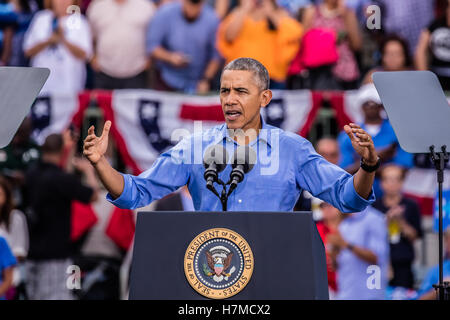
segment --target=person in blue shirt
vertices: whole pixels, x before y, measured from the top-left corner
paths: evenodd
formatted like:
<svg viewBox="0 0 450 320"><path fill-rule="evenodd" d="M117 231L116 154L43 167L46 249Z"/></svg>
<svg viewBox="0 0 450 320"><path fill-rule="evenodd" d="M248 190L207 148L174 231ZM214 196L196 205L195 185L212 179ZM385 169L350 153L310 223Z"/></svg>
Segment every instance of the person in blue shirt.
<svg viewBox="0 0 450 320"><path fill-rule="evenodd" d="M382 117L383 106L377 91L373 84L367 84L360 88L358 99L358 103L361 107L364 115L364 121L360 126L373 138L373 142L380 158L383 164L388 163L393 163L405 168L409 168L413 166L413 155L401 149L394 131L388 120ZM356 172L359 168L360 156L354 150L351 141L345 131L342 131L338 137L341 154L339 165L350 173ZM375 179L374 188L376 197L379 198L382 196L382 192L379 180Z"/></svg>
<svg viewBox="0 0 450 320"><path fill-rule="evenodd" d="M366 84L360 89L358 97L358 103L361 107L365 118L360 126L372 136L374 144L383 163L394 163L405 168L410 168L413 164L413 156L401 149L394 131L388 120L382 117L383 106L377 91L373 84ZM356 171L359 164L359 155L353 150L351 141L345 131L342 131L338 138L342 156L339 163L340 166L350 172Z"/></svg>
<svg viewBox="0 0 450 320"><path fill-rule="evenodd" d="M0 237L0 300L5 300L5 295L7 291L11 288L13 279L13 268L17 263L15 258L4 237Z"/></svg>
<svg viewBox="0 0 450 320"><path fill-rule="evenodd" d="M330 247L330 257L336 267L337 295L337 299L342 300L382 300L386 298L385 292L388 282L389 256L389 245L387 241L387 230L385 218L382 213L370 206L361 212L345 215L343 220L339 225L337 231L328 235L327 242L327 247Z"/></svg>
<svg viewBox="0 0 450 320"><path fill-rule="evenodd" d="M439 284L439 265L431 267L425 276L420 287L418 291L418 295L420 300L435 300L437 297L436 292L433 286ZM450 282L450 227L447 227L444 233L444 243L445 253L443 265L443 282Z"/></svg>
<svg viewBox="0 0 450 320"><path fill-rule="evenodd" d="M108 135L111 125L110 121L106 121L101 137L96 137L93 125L88 129L88 135L84 141L83 153L95 168L101 180L108 191L107 200L121 208L140 208L186 185L192 195L195 211L222 211L221 204L214 194L207 189L204 178L203 153L210 145L222 144L231 155L238 145L247 145L256 151L257 157L252 170L248 172L228 199L228 211L292 211L295 204L302 190L307 190L313 195L331 204L343 212L360 212L375 200L372 188L375 173L379 160L371 137L356 124L346 125L345 129L356 151L363 159L362 168L353 176L337 166L328 162L316 152L309 141L293 133L287 132L269 125L262 120L259 109L268 105L273 95L269 88L269 76L266 68L256 60L249 58L240 58L231 62L225 67L221 77L220 99L226 123L204 131L195 133L183 139L174 147L160 156L154 163L152 167L138 176L120 173L111 167L104 155L108 145ZM221 180L227 181L232 167L229 165L218 175Z"/></svg>
<svg viewBox="0 0 450 320"><path fill-rule="evenodd" d="M221 65L221 58L216 48L216 36L219 20L211 6L205 4L205 0L183 0L168 3L161 6L156 13L149 25L147 39L147 53L156 60L156 68L159 74L153 87L158 90L177 91L188 93L209 93L211 83Z"/></svg>

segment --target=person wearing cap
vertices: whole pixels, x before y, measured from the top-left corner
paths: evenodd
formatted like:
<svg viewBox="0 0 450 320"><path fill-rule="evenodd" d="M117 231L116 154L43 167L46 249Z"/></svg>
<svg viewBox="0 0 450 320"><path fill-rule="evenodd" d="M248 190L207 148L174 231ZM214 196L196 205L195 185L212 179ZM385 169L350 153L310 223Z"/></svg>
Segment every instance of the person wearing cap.
<svg viewBox="0 0 450 320"><path fill-rule="evenodd" d="M394 131L388 119L383 117L384 110L381 100L375 87L373 84L367 84L360 88L358 98L358 104L362 109L364 120L360 125L373 139L374 144L382 163L394 163L405 168L410 168L413 164L413 156L401 149ZM359 156L354 151L350 140L344 131L339 134L338 138L341 154L339 165L350 173L354 173L359 167ZM374 187L376 196L379 197L382 193L378 179L375 180Z"/></svg>
<svg viewBox="0 0 450 320"><path fill-rule="evenodd" d="M165 91L176 91L188 93L206 93L210 91L211 84L221 65L221 59L215 47L216 35L219 20L213 8L205 4L205 0L181 0L162 5L158 10L148 28L147 41L147 52L156 62L156 76L152 88Z"/></svg>

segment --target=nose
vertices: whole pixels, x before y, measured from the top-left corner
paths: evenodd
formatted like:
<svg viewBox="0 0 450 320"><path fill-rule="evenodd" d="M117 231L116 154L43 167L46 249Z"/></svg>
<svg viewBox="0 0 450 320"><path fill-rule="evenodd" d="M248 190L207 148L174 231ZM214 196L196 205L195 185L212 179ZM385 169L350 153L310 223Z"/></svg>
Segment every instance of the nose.
<svg viewBox="0 0 450 320"><path fill-rule="evenodd" d="M237 104L237 95L232 91L225 96L224 100L224 104L227 106L232 106Z"/></svg>

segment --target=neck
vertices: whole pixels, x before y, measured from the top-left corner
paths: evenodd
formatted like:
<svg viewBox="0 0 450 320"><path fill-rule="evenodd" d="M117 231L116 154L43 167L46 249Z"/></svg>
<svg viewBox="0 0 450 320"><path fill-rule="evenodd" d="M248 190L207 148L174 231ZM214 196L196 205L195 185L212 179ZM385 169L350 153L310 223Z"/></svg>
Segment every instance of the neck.
<svg viewBox="0 0 450 320"><path fill-rule="evenodd" d="M42 161L46 163L50 163L59 166L60 164L61 158L60 154L43 154L42 157Z"/></svg>
<svg viewBox="0 0 450 320"><path fill-rule="evenodd" d="M326 10L330 11L334 11L336 10L338 6L337 3L328 3L324 2L322 8L324 8Z"/></svg>
<svg viewBox="0 0 450 320"><path fill-rule="evenodd" d="M265 19L267 16L262 6L259 6L257 7L249 13L249 15L253 20L257 21Z"/></svg>
<svg viewBox="0 0 450 320"><path fill-rule="evenodd" d="M183 16L185 20L189 23L192 23L196 21L197 19L197 17L191 18L190 18L184 13L183 12Z"/></svg>
<svg viewBox="0 0 450 320"><path fill-rule="evenodd" d="M233 137L236 142L241 145L247 145L251 142L257 138L262 127L262 124L261 119L259 114L258 114L255 120L252 121L241 129L237 129Z"/></svg>
<svg viewBox="0 0 450 320"><path fill-rule="evenodd" d="M401 193L396 193L390 194L386 193L383 195L383 199L386 205L389 206L395 205L401 202L402 197Z"/></svg>
<svg viewBox="0 0 450 320"><path fill-rule="evenodd" d="M379 118L375 118L371 119L367 118L365 120L365 124L374 125L382 124L383 120L381 117Z"/></svg>
<svg viewBox="0 0 450 320"><path fill-rule="evenodd" d="M252 121L245 125L245 126L241 129L245 131L249 130L253 130L258 133L261 130L262 126L261 115L258 113Z"/></svg>

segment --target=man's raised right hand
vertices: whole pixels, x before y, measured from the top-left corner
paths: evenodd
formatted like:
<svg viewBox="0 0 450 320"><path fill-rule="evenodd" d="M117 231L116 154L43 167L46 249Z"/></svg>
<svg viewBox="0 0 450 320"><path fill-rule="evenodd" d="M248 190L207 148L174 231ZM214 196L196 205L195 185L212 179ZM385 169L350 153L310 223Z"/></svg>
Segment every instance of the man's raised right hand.
<svg viewBox="0 0 450 320"><path fill-rule="evenodd" d="M95 126L91 126L88 131L88 135L84 141L83 152L84 156L90 161L92 165L95 165L103 156L106 152L108 145L108 136L111 125L111 121L107 121L104 126L102 134L99 138L94 134Z"/></svg>

